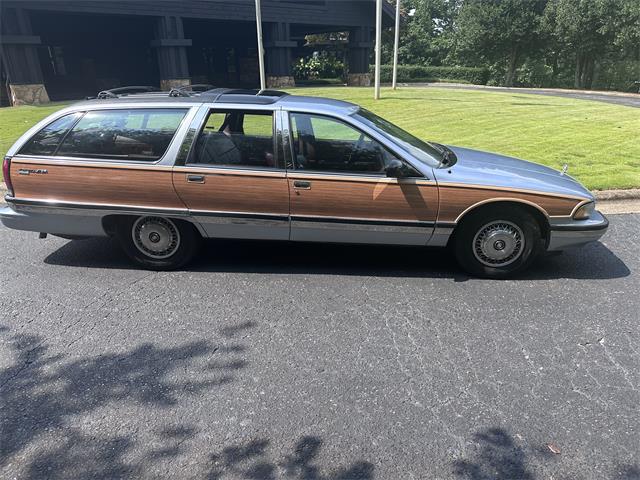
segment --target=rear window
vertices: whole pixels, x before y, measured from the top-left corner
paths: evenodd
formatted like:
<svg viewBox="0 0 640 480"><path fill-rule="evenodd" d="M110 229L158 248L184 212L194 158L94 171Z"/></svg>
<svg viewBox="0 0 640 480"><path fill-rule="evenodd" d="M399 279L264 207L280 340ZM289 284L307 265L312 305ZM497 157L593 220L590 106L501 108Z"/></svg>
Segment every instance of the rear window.
<svg viewBox="0 0 640 480"><path fill-rule="evenodd" d="M82 113L74 113L62 117L49 124L32 137L23 147L18 154L26 155L49 156L54 155L60 142L75 123L82 115Z"/></svg>
<svg viewBox="0 0 640 480"><path fill-rule="evenodd" d="M166 151L176 131L187 112L187 109L130 109L126 110L107 110L89 111L79 120L63 140L55 155L87 158L153 161L160 159Z"/></svg>

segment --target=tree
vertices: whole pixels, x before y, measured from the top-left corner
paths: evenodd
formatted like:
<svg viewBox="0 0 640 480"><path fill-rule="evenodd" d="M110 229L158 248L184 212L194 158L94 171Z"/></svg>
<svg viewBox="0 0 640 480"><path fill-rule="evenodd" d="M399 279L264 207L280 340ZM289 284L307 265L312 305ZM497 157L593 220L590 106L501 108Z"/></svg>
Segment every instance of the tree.
<svg viewBox="0 0 640 480"><path fill-rule="evenodd" d="M573 58L574 64L574 88L591 88L593 82L596 60L613 49L617 22L619 18L623 0L550 0L545 11L544 18L558 45L560 45L566 56Z"/></svg>
<svg viewBox="0 0 640 480"><path fill-rule="evenodd" d="M478 65L499 64L504 71L504 85L513 86L516 70L521 61L532 53L541 48L541 30L542 16L547 0L466 0L462 5L455 26L455 40L456 56L468 64Z"/></svg>

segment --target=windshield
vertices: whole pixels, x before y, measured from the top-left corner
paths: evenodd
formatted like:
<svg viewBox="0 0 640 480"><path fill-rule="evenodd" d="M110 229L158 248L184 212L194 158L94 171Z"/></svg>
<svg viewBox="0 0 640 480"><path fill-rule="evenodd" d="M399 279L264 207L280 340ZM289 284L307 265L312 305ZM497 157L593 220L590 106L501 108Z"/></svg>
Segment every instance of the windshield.
<svg viewBox="0 0 640 480"><path fill-rule="evenodd" d="M426 142L412 135L401 128L365 109L361 108L352 115L371 128L372 128L399 144L417 159L431 167L439 167L450 163L450 151L442 145Z"/></svg>

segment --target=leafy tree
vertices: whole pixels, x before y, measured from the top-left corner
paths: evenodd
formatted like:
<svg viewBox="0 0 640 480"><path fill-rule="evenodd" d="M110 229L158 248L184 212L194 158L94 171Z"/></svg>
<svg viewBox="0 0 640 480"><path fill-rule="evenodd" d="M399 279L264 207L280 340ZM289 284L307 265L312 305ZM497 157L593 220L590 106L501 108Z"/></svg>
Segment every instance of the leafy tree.
<svg viewBox="0 0 640 480"><path fill-rule="evenodd" d="M542 16L547 0L465 0L460 9L455 26L455 56L468 64L477 65L498 64L505 71L504 82L505 86L513 86L516 70L523 59L540 49L542 37Z"/></svg>
<svg viewBox="0 0 640 480"><path fill-rule="evenodd" d="M574 88L591 88L593 82L596 60L612 49L614 44L616 24L619 17L622 0L550 0L545 11L545 22L554 37L555 42L567 57L572 58L575 63L574 74Z"/></svg>

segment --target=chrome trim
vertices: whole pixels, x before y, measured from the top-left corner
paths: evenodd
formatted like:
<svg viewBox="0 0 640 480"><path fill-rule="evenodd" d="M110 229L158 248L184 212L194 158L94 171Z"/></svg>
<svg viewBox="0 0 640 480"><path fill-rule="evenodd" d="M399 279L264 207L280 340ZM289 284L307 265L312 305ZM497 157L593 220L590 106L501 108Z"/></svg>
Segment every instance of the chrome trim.
<svg viewBox="0 0 640 480"><path fill-rule="evenodd" d="M75 214L87 216L104 216L111 213L128 214L138 214L142 215L151 213L158 214L163 214L169 216L189 216L189 211L185 208L152 207L142 206L106 204L66 202L66 201L16 198L7 196L5 199L7 203L13 206L16 211L45 213L56 214L56 213Z"/></svg>
<svg viewBox="0 0 640 480"><path fill-rule="evenodd" d="M476 203L468 207L456 217L455 222L456 224L460 222L463 217L468 213L476 208L487 204L499 202L510 202L526 204L535 208L543 214L546 218L550 218L548 214L542 207L530 201L516 198L512 197L496 197L494 198L486 199Z"/></svg>
<svg viewBox="0 0 640 480"><path fill-rule="evenodd" d="M308 179L336 181L383 183L402 185L414 185L437 186L437 181L418 177L412 177L402 178L388 177L383 174L364 174L348 173L350 174L313 171L307 171L293 170L288 172L288 178L295 180L303 180Z"/></svg>
<svg viewBox="0 0 640 480"><path fill-rule="evenodd" d="M233 167L213 165L197 164L188 164L184 166L177 166L173 168L173 173L183 173L192 174L197 173L207 175L251 176L257 176L279 178L286 178L286 173L284 169L276 168L263 168L241 167Z"/></svg>

